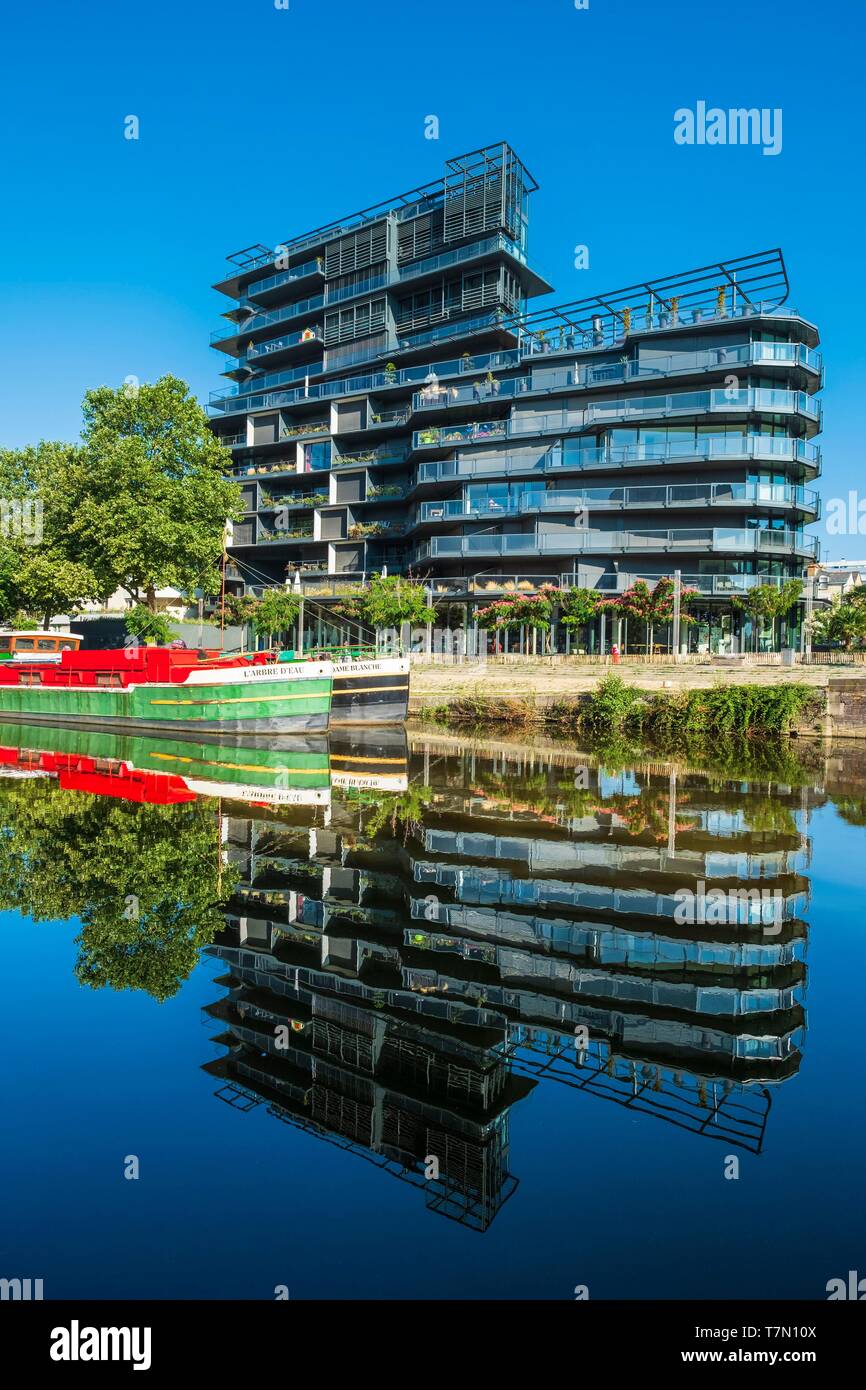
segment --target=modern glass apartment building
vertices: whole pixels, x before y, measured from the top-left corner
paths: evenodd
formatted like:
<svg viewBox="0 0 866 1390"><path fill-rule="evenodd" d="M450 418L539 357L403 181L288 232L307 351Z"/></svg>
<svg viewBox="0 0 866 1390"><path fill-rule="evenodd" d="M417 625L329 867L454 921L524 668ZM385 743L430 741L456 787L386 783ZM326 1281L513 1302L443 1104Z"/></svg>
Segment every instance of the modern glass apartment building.
<svg viewBox="0 0 866 1390"><path fill-rule="evenodd" d="M733 651L750 640L749 621L732 601L753 586L804 577L819 545L804 529L819 517L819 497L810 485L819 473L822 366L816 327L787 303L790 285L780 250L713 264L552 308L532 309L531 301L552 289L527 262L528 203L537 186L514 152L503 143L449 160L443 179L271 248L256 245L230 257L231 273L215 287L232 301L212 345L228 354L225 375L233 382L211 394L214 430L232 451L248 514L233 530L229 586L253 591L287 582L324 604L383 567L424 580L435 602L459 605L466 621L491 599L552 584L621 593L636 579L678 574L697 593L689 642ZM779 638L795 642L801 604Z"/></svg>

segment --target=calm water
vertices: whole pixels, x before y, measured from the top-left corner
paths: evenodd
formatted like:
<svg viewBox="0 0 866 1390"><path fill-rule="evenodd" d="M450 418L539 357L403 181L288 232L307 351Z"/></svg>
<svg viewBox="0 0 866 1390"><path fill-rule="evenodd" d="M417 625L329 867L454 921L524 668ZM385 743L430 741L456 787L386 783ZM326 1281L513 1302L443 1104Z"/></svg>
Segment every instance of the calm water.
<svg viewBox="0 0 866 1390"><path fill-rule="evenodd" d="M866 874L866 749L812 749L755 772L711 773L686 761L429 734L394 735L364 746L304 744L287 755L7 728L0 730L0 897L4 948L0 1276L44 1278L46 1297L272 1298L278 1284L303 1297L570 1297L580 1284L594 1297L823 1297L827 1279L866 1269L862 1029L866 947L862 906ZM123 1175L135 1155L138 1180Z"/></svg>

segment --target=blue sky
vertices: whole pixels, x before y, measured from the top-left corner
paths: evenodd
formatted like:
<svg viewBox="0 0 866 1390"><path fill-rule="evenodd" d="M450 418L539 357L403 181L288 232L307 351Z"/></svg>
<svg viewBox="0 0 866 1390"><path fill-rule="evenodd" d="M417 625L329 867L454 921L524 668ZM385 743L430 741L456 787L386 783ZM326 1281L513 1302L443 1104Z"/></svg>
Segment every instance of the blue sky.
<svg viewBox="0 0 866 1390"><path fill-rule="evenodd" d="M530 255L561 301L781 244L792 281L791 301L820 326L826 363L824 499L860 489L863 451L858 421L864 380L862 97L864 14L851 0L757 6L750 0L709 7L690 0L593 0L580 12L571 0L293 0L281 11L269 0L145 0L133 6L94 0L86 10L51 0L6 11L0 129L4 214L0 221L5 332L0 347L0 444L77 437L82 393L90 386L175 372L203 399L220 380L221 357L207 347L222 301L211 289L231 251L260 240L269 244L441 175L446 157L506 138L542 185L532 200ZM673 143L674 111L703 100L710 106L783 109L783 151L769 158L756 147L682 147ZM825 555L866 559L866 536L829 537ZM573 269L576 244L589 246L590 270ZM140 118L140 140L123 138L127 115ZM439 141L423 138L427 115L439 118Z"/></svg>

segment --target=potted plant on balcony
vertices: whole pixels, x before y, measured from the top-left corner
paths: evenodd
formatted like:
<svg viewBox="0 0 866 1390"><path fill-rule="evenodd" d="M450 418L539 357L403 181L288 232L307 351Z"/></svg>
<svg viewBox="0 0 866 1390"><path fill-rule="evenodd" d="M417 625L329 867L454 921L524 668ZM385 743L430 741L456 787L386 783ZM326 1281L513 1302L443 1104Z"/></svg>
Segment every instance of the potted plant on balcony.
<svg viewBox="0 0 866 1390"><path fill-rule="evenodd" d="M397 370L396 365L392 362L387 362L384 369L385 383L388 384L393 384L397 379Z"/></svg>

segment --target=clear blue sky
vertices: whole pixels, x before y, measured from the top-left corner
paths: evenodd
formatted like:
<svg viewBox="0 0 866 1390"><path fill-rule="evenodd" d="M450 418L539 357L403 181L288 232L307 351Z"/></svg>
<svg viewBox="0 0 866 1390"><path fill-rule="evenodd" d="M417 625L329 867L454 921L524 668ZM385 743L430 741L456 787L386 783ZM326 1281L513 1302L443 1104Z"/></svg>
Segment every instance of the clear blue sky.
<svg viewBox="0 0 866 1390"><path fill-rule="evenodd" d="M826 362L824 497L860 488L863 456L864 339L862 103L865 19L854 0L707 6L694 0L594 0L581 12L568 0L290 0L287 12L267 0L150 0L131 5L95 0L86 7L46 0L5 10L0 119L4 205L0 225L3 319L0 380L0 444L77 436L85 388L175 372L202 398L218 383L222 358L207 347L222 301L211 289L231 251L260 240L269 244L440 175L444 158L506 138L542 185L532 201L530 257L564 300L781 244L792 281L791 301L820 325ZM783 152L768 158L756 147L680 147L673 142L673 111L703 100L710 106L783 108ZM825 555L866 558L866 535L828 540ZM573 247L589 245L590 270L574 271ZM439 141L424 139L424 117L435 113L441 123ZM128 114L141 120L137 143L122 136Z"/></svg>

